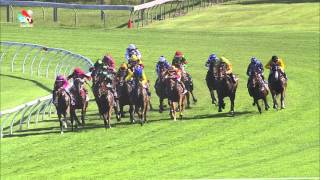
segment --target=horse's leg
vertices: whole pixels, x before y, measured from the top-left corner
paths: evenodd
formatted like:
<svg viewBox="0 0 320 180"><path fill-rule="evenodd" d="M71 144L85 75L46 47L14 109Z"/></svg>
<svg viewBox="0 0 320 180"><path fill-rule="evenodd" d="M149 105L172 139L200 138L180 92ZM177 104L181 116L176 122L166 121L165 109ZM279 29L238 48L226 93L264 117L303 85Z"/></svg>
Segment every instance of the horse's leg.
<svg viewBox="0 0 320 180"><path fill-rule="evenodd" d="M173 120L176 121L176 103L174 102L172 102L172 110Z"/></svg>
<svg viewBox="0 0 320 180"><path fill-rule="evenodd" d="M180 116L181 121L183 117L184 107L184 98L186 97L180 97L179 102Z"/></svg>
<svg viewBox="0 0 320 180"><path fill-rule="evenodd" d="M223 103L224 103L223 101L223 97L219 95L218 96L218 101L219 107L218 108L218 112L222 112Z"/></svg>
<svg viewBox="0 0 320 180"><path fill-rule="evenodd" d="M108 117L107 113L109 112L104 112L102 115L104 123L105 128L107 128L107 121Z"/></svg>
<svg viewBox="0 0 320 180"><path fill-rule="evenodd" d="M230 110L231 115L234 116L234 103L235 97L235 93L232 93L230 96L231 107Z"/></svg>
<svg viewBox="0 0 320 180"><path fill-rule="evenodd" d="M86 100L84 103L84 106L81 110L81 114L82 126L86 125L85 124L85 118L87 106L88 106L88 102Z"/></svg>
<svg viewBox="0 0 320 180"><path fill-rule="evenodd" d="M133 105L130 105L129 109L130 117L130 121L131 123L135 123L134 116L134 109Z"/></svg>
<svg viewBox="0 0 320 180"><path fill-rule="evenodd" d="M281 100L280 98L281 102L281 109L285 109L285 104L284 100L285 98L285 94L284 89L281 93Z"/></svg>
<svg viewBox="0 0 320 180"><path fill-rule="evenodd" d="M265 106L265 110L268 110L270 107L267 101L266 95L265 97L264 95L263 99Z"/></svg>
<svg viewBox="0 0 320 180"><path fill-rule="evenodd" d="M63 120L61 119L61 115L62 114L58 113L58 117L60 125L60 133L63 134Z"/></svg>
<svg viewBox="0 0 320 180"><path fill-rule="evenodd" d="M192 96L194 104L195 102L196 104L197 100L194 95L192 90L191 92L190 90L190 92Z"/></svg>
<svg viewBox="0 0 320 180"><path fill-rule="evenodd" d="M187 103L187 108L190 108L190 91L189 91L184 95L186 95ZM178 107L180 108L180 106ZM179 110L180 110L181 109L179 109Z"/></svg>
<svg viewBox="0 0 320 180"><path fill-rule="evenodd" d="M123 109L123 105L120 105L120 114L122 118L126 117L124 115Z"/></svg>
<svg viewBox="0 0 320 180"><path fill-rule="evenodd" d="M113 103L110 103L109 106L107 119L108 123L108 128L111 128L111 119L112 111Z"/></svg>
<svg viewBox="0 0 320 180"><path fill-rule="evenodd" d="M117 121L120 122L121 120L121 114L118 107L120 106L114 106L114 109L116 116Z"/></svg>
<svg viewBox="0 0 320 180"><path fill-rule="evenodd" d="M159 113L162 113L164 109L163 106L163 98L159 98L159 104L160 102L159 107Z"/></svg>
<svg viewBox="0 0 320 180"><path fill-rule="evenodd" d="M143 118L144 122L148 122L147 119L147 112L148 102L150 102L150 100L147 100L149 101L145 103L145 106L143 112Z"/></svg>
<svg viewBox="0 0 320 180"><path fill-rule="evenodd" d="M260 105L258 102L258 99L256 98L254 98L254 102L257 106L258 110L260 114L262 113Z"/></svg>
<svg viewBox="0 0 320 180"><path fill-rule="evenodd" d="M67 128L67 113L65 111L63 114L64 117L63 122L64 127Z"/></svg>
<svg viewBox="0 0 320 180"><path fill-rule="evenodd" d="M278 106L276 97L277 97L276 93L274 92L270 93L272 94L273 104L273 108L277 110Z"/></svg>

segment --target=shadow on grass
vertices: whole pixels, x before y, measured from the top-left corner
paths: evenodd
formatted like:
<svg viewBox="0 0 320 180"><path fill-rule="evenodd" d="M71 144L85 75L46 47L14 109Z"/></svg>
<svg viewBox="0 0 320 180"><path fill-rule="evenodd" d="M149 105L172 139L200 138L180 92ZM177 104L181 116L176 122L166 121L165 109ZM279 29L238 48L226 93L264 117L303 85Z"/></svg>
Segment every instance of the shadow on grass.
<svg viewBox="0 0 320 180"><path fill-rule="evenodd" d="M17 76L12 75L0 74L0 76L4 76L16 79L29 81L33 83L37 86L45 90L50 93L52 92L52 89L49 88L45 85L35 80L31 79L24 78Z"/></svg>
<svg viewBox="0 0 320 180"><path fill-rule="evenodd" d="M41 128L37 128L17 131L15 134L11 135L5 135L4 138L21 137L34 136L38 135L53 134L60 134L60 128L58 124L58 120L56 119L53 119L49 120L44 120L50 122L56 121L57 122L57 126L53 127ZM235 116L232 116L227 112L212 114L199 115L183 117L183 119L181 120L177 117L177 121L186 121L195 120L193 121L200 120L210 120L215 118L236 117L253 113L255 111L243 111L241 112L235 112ZM82 127L82 126L76 129L76 128L72 132L69 124L68 129L65 129L64 133L76 132L74 133L81 132L87 130L97 129L101 128L105 128L104 125L102 118L101 120L97 119L96 122L94 122L86 121L86 125ZM126 118L122 118L122 121L113 123L112 122L111 126L116 128L117 127L127 126L134 125L139 125L139 119L138 121L136 117L136 123L134 124L131 123L128 116L124 117ZM148 119L148 123L147 121L146 124L150 124L158 122L169 121L173 121L168 114L166 118ZM89 114L86 116L96 116L99 114ZM113 118L115 118L114 115Z"/></svg>

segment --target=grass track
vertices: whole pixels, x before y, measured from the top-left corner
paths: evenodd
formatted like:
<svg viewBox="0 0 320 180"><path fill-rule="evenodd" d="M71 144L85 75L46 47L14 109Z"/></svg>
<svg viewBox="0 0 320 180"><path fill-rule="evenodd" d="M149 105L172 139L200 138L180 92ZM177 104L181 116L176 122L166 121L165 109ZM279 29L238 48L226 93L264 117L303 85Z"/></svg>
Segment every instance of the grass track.
<svg viewBox="0 0 320 180"><path fill-rule="evenodd" d="M267 22L277 21L277 16L267 15L259 21L249 20L240 25L224 20L226 31L214 29L215 24L209 25L194 18L195 13L174 21L160 23L138 31L119 30L105 31L101 29L79 29L45 28L21 29L14 26L1 26L1 40L29 42L67 49L94 59L101 57L107 51L111 51L118 64L122 61L124 50L129 43L135 42L143 53L147 76L153 83L155 80L154 65L157 58L162 54L171 59L175 50L180 48L190 61L189 70L193 76L199 101L192 109L186 111L184 120L175 123L168 119L167 113L161 114L154 112L149 113L150 123L142 128L138 125L128 125L126 119L111 130L104 130L102 121L97 118L95 103L90 103L87 127L75 133L67 133L63 136L58 135L58 123L54 118L41 123L31 131L18 132L16 137L2 139L1 145L1 177L8 179L16 179L17 174L22 174L20 178L31 177L41 177L62 178L91 176L113 179L129 179L155 178L159 179L245 177L319 177L319 33L317 29L320 21L314 21L305 16L292 17L294 22L310 22L310 28L293 28L289 17L279 30ZM246 89L246 67L249 59L253 54L266 63L273 53L285 58L289 80L286 110L276 112L272 110L259 115L256 108L251 106L251 102ZM224 54L233 62L234 70L240 77L240 84L236 99L236 117L230 118L224 113L218 114L216 108L210 105L204 79L206 70L202 67L209 54L214 51L220 55ZM221 8L226 12L233 12L229 17L246 15L237 13L236 8L250 8L257 14L264 14L259 10L270 8L270 14L276 14L279 9L288 10L299 5L275 4L271 9L269 4L259 4L257 5L232 5L213 7L200 14L204 20L217 16L216 12ZM319 3L303 3L295 10L299 13L312 12ZM174 25L180 21L188 21L191 29ZM265 22L265 28L250 28L253 24ZM158 104L154 92L152 99L154 107ZM227 100L227 111L230 104Z"/></svg>

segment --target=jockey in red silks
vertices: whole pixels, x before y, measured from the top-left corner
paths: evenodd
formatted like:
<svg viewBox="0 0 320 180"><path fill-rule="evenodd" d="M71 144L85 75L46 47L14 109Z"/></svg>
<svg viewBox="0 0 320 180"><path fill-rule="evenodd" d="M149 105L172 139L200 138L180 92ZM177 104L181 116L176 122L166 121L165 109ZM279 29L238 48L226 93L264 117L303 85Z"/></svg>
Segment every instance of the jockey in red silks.
<svg viewBox="0 0 320 180"><path fill-rule="evenodd" d="M71 75L68 76L67 79L68 80L72 78L74 81L77 78L79 78L84 81L84 82L88 84L89 83L86 81L91 79L91 77L85 74L85 72L81 69L82 68L76 67ZM86 101L89 101L88 91L83 85L83 90L85 91L86 95Z"/></svg>
<svg viewBox="0 0 320 180"><path fill-rule="evenodd" d="M56 92L63 89L64 90L66 91L69 96L70 96L69 89L69 84L66 78L62 75L58 75L56 78L54 85L54 88L52 94L53 94L52 101L56 106L58 102L56 100Z"/></svg>
<svg viewBox="0 0 320 180"><path fill-rule="evenodd" d="M102 62L107 66L108 66L108 69L114 71L112 72L116 72L116 67L114 58L110 55L112 54L106 54L103 58Z"/></svg>

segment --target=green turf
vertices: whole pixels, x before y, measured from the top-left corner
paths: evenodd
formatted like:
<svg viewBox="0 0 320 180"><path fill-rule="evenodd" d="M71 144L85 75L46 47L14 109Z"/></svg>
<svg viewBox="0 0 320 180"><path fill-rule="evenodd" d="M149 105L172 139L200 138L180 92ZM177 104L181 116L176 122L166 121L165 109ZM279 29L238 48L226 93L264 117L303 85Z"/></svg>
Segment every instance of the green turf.
<svg viewBox="0 0 320 180"><path fill-rule="evenodd" d="M67 49L93 59L99 58L107 51L112 53L118 64L122 62L124 51L129 43L136 43L143 53L146 72L153 85L155 78L154 65L159 55L165 55L170 61L176 49L182 50L189 61L188 71L193 75L195 86L195 93L200 101L185 112L184 121L173 122L169 119L168 112L161 114L152 111L148 115L150 123L142 127L138 125L129 125L127 117L120 123L113 122L114 128L105 130L102 122L97 115L96 105L91 101L88 114L87 126L77 132L59 135L58 123L55 118L48 118L37 125L31 124L32 129L19 132L14 137L1 139L1 177L7 179L34 177L41 179L46 177L53 178L88 177L115 179L155 179L218 178L229 177L233 178L266 177L319 177L319 31L319 13L312 19L308 14L319 9L319 3L301 3L297 4L272 4L228 5L209 8L200 14L195 13L174 21L159 23L142 30L119 30L50 28L21 29L13 25L1 26L1 40L29 42ZM251 106L252 101L247 93L245 73L250 56L256 56L265 63L274 53L285 59L289 80L285 110L264 112L260 116L255 106ZM233 62L234 73L239 74L240 80L239 88L236 97L236 117L228 117L227 113L218 113L216 108L210 104L209 95L204 81L206 70L203 66L206 59L211 52L226 56ZM222 10L231 17L240 16L238 20L249 19L238 24L231 18L220 21L218 30L214 28L216 24L207 25L206 21L198 21L197 17L208 19L221 16L216 12ZM275 14L293 9L299 15L280 19ZM248 8L262 19L253 20L244 13L237 13L244 8ZM157 107L157 98L152 88L152 104ZM190 28L184 25L176 26L181 21L190 22ZM274 25L279 20L282 24L277 29ZM228 100L225 112L230 109ZM292 22L297 22L297 28L293 27ZM269 8L269 15L263 12ZM262 28L258 28L262 24L266 25ZM304 23L309 25L304 28ZM255 28L250 28L256 24Z"/></svg>

